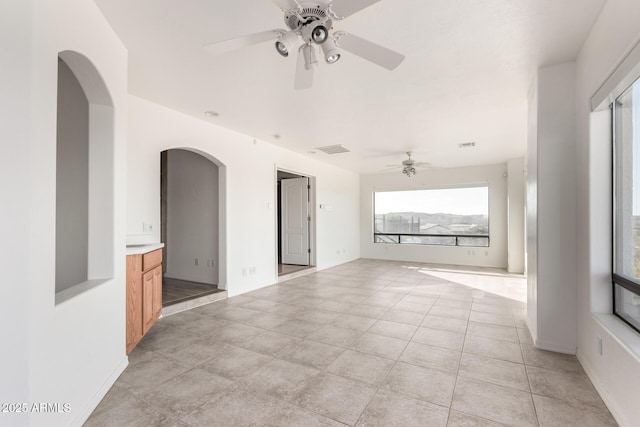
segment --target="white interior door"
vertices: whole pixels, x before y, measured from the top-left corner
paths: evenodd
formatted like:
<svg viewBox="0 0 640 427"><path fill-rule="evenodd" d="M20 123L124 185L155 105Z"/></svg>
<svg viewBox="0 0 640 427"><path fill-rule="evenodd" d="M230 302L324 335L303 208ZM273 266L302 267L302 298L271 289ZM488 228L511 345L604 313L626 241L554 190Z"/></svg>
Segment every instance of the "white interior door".
<svg viewBox="0 0 640 427"><path fill-rule="evenodd" d="M306 265L310 265L309 226L309 182L308 178L281 179L281 208L282 233L281 240L282 264Z"/></svg>

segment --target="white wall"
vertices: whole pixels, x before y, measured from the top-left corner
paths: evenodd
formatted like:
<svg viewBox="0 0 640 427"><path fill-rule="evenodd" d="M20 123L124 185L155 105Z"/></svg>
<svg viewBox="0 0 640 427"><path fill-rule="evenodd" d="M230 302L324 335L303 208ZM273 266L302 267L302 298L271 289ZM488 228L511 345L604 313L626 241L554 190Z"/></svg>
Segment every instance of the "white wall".
<svg viewBox="0 0 640 427"><path fill-rule="evenodd" d="M218 284L218 249L219 245L218 228L218 168L214 163L200 155L186 150L168 150L167 155L167 237L166 246L167 256L166 277L210 284ZM197 257L198 265L194 262ZM214 261L212 266L209 261Z"/></svg>
<svg viewBox="0 0 640 427"><path fill-rule="evenodd" d="M537 142L538 138L538 85L537 76L535 76L528 93L528 122L526 166L526 196L525 200L526 210L526 222L525 226L526 238L525 256L527 279L527 322L531 333L533 337L537 336L537 307L538 303L537 288L538 275L537 252L537 210L538 170L537 166L538 158Z"/></svg>
<svg viewBox="0 0 640 427"><path fill-rule="evenodd" d="M530 230L536 242L527 249L529 263L527 267L529 294L528 303L529 323L536 347L575 355L577 338L575 290L575 223L573 214L576 210L575 191L576 186L575 151L575 64L572 62L539 69L536 81L535 95L531 95L530 106L535 117L530 117L536 124L535 139L529 141L528 171L530 175L527 207L532 208L529 213L530 224L535 230Z"/></svg>
<svg viewBox="0 0 640 427"><path fill-rule="evenodd" d="M60 59L58 71L58 81L56 155L56 271L56 293L88 280L88 255L89 155L89 103L80 84L65 62Z"/></svg>
<svg viewBox="0 0 640 427"><path fill-rule="evenodd" d="M31 172L30 155L34 142L30 136L33 117L29 114L32 92L30 72L33 60L31 50L33 41L32 26L33 0L8 0L3 2L3 9L11 11L0 15L0 47L3 53L3 63L12 65L0 67L0 142L2 153L0 160L0 198L2 205L0 212L0 237L5 244L0 248L0 268L3 274L0 290L0 325L0 341L3 349L0 353L0 365L2 369L0 384L0 402L25 402L29 400L28 372L29 293L32 276L30 271L31 195L27 190L35 182ZM18 427L28 425L27 417L2 413L2 422Z"/></svg>
<svg viewBox="0 0 640 427"><path fill-rule="evenodd" d="M363 258L383 259L474 266L507 268L507 191L506 164L498 165L445 169L420 170L416 176L409 178L401 173L370 174L362 176L360 196L361 204L360 225L361 253ZM469 185L488 182L489 188L489 214L490 248L471 248L444 246L377 244L373 243L373 195L374 191L441 188ZM469 254L472 250L476 254Z"/></svg>
<svg viewBox="0 0 640 427"><path fill-rule="evenodd" d="M524 273L525 269L525 195L525 169L524 158L511 159L507 162L508 184L508 255L507 270L511 273Z"/></svg>
<svg viewBox="0 0 640 427"><path fill-rule="evenodd" d="M7 310L3 309L3 348L12 350L0 352L3 369L0 391L3 402L47 402L70 403L71 412L58 414L34 414L4 417L1 422L13 425L52 426L81 425L125 366L124 255L124 134L126 99L126 51L93 3L85 0L11 1L0 19L3 42L9 40L5 59L12 67L2 67L0 82L11 85L1 98L3 116L1 133L3 142L2 173L12 174L4 177L2 206L12 206L7 218L2 214L2 237L12 254L0 258L11 263L3 269L2 301L12 306ZM56 114L58 51L73 50L87 56L101 74L109 89L115 106L115 161L118 177L115 181L115 235L110 244L110 256L122 261L116 264L111 279L57 306L55 300ZM5 234L6 223L13 229ZM5 159L11 162L5 169Z"/></svg>
<svg viewBox="0 0 640 427"><path fill-rule="evenodd" d="M130 142L128 146L128 240L133 241L138 238L159 241L160 199L159 177L160 171L160 152L171 148L188 148L215 160L221 169L221 188L225 188L225 195L221 192L221 202L226 198L226 219L225 236L221 235L222 247L226 249L226 275L221 268L220 283L232 296L275 283L277 279L276 260L276 166L316 178L316 206L315 210L317 229L317 268L322 269L359 258L359 175L226 129L211 123L188 116L134 96L129 97L128 138ZM154 232L151 236L140 236L143 222L151 222ZM249 270L255 266L255 275L242 275L243 269ZM332 206L333 210L318 210L319 203ZM221 263L224 254L220 252Z"/></svg>
<svg viewBox="0 0 640 427"><path fill-rule="evenodd" d="M633 0L609 0L604 7L577 59L577 95L576 100L577 142L576 152L578 184L576 217L577 241L578 357L619 423L622 427L636 425L640 417L640 407L637 403L638 386L640 382L640 337L611 314L611 150L607 112L590 114L589 100L627 54L640 40L640 29L637 18L640 14L640 2ZM599 336L603 339L603 354L599 355L597 342Z"/></svg>

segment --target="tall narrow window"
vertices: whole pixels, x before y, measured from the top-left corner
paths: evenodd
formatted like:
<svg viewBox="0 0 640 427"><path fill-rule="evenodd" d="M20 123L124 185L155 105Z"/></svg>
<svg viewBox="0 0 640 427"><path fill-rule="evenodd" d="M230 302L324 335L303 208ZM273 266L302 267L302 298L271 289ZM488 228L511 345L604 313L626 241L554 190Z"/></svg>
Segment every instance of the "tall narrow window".
<svg viewBox="0 0 640 427"><path fill-rule="evenodd" d="M638 331L640 331L640 80L639 80L615 100L614 107L614 231L614 256L613 271L614 313Z"/></svg>
<svg viewBox="0 0 640 427"><path fill-rule="evenodd" d="M376 192L374 196L374 243L381 243L485 247L489 247L488 185L471 187L440 189Z"/></svg>

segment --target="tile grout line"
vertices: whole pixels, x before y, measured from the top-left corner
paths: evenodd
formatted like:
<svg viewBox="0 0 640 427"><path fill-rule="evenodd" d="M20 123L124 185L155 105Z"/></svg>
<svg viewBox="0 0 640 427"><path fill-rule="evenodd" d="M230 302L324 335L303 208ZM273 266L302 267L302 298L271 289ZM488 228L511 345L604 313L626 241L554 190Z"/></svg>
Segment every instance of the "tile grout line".
<svg viewBox="0 0 640 427"><path fill-rule="evenodd" d="M394 292L402 295L401 298L392 305L387 307L379 307L386 309L381 315L376 317L366 316L361 316L358 314L354 314L357 316L373 319L375 320L374 324L364 331L358 331L360 334L358 340L364 334L366 333L378 322L386 319L382 319L385 315L395 308L395 306L408 296L432 296L432 294L425 294L413 293L418 289L420 281L413 285L410 279L403 285L404 282L400 281L396 282L392 280L387 283L387 285L381 288L368 288L360 286L347 286L343 289L368 289L375 290L374 295L380 292ZM393 364L377 387L375 387L375 392L372 399L370 399L364 410L359 415L358 420L362 418L363 413L368 409L373 399L378 394L389 377L390 374L400 361L400 357L406 352L407 348L413 341L416 334L422 327L427 327L423 325L425 319L437 304L438 301L448 299L443 297L442 291L439 294L435 295L434 303L429 306L429 310L424 314L422 316L421 320L418 325L415 325L415 329L407 341L399 357L393 360ZM253 300L249 302L245 302L244 304L237 304L238 307L254 311L258 313L266 313L284 317L288 319L297 319L296 317L291 317L287 315L282 315L277 313L273 313L266 310L258 309L251 307L244 307L254 301L259 300L270 301L276 304L292 304L289 302L281 302L282 300L269 300L269 297L263 298L257 297L259 298L247 295L248 298L253 298ZM464 346L468 338L470 317L471 313L473 310L473 298L472 301L472 306L466 319L466 325L464 335L463 345L458 362L455 374L456 378L456 383L454 386L454 394L458 380L460 377L460 369L461 359L464 353ZM232 322L242 325L246 325L252 327L256 327L262 330L261 334L266 332L279 333L294 338L306 340L310 334L307 334L302 338L296 335L292 335L276 331L256 325L255 323L243 323L248 321L248 319L243 319L239 320L229 320ZM311 290L313 282L308 282L309 286L307 283L300 283L291 289ZM350 301L351 306L362 305L372 307L376 307L362 302L372 296L368 296L357 300L357 302ZM353 330L348 328L342 328L341 326L331 325L331 323L311 322L312 323L317 323L320 327L320 329L326 326L331 326L344 329ZM318 296L309 295L310 298L318 298L327 301L334 301L324 296ZM511 311L511 318L514 322L517 335L517 326L515 320L515 315L513 312L514 308L512 306ZM353 350L349 347L337 346L342 348L343 350L341 354L349 350L358 352L358 350ZM312 307L308 306L302 306L307 310L322 310L315 306ZM518 344L521 354L523 344L518 334ZM245 348L242 343L239 344L231 343L229 345L237 346L241 348ZM324 372L327 373L327 368L332 364L330 363L322 369L320 373ZM447 281L446 286L452 289L451 284L456 282ZM347 314L354 315L349 312L334 312L337 313L341 313L338 315ZM451 413L452 400L449 405L449 413L447 420ZM531 394L531 388L528 375L527 374L527 379ZM397 289L410 288L409 290L405 289L401 292L397 292ZM303 410L315 413L315 412L308 409L299 407ZM413 366L422 367L421 365L415 365L412 363L406 362ZM270 355L269 355L271 360L278 358ZM405 274L397 277L404 277L409 273L405 272ZM349 277L349 274L355 274L353 273L344 274L345 277ZM489 314L500 314L498 313L486 312ZM239 383L235 379L232 384ZM194 369L198 366L190 367L190 369ZM292 404L284 400L281 400L288 404ZM394 282L397 286L391 286ZM300 299L306 296L300 295ZM343 377L340 375L337 376L348 379L347 377ZM237 306L234 303L231 307ZM422 402L422 399L415 399ZM326 280L330 280L332 278L326 278ZM298 319L298 320L307 321L303 319ZM327 416L322 414L318 414L322 416ZM395 322L398 323L405 324L401 322ZM159 354L164 355L160 351ZM375 334L375 331L370 333ZM246 349L252 351L256 350ZM178 344L179 347L182 344ZM525 368L527 366L525 362ZM343 280L341 279L336 279L337 280ZM169 379L164 382L171 380ZM455 299L451 301L456 301ZM310 340L316 342L318 341Z"/></svg>
<svg viewBox="0 0 640 427"><path fill-rule="evenodd" d="M366 411L369 407L371 403L375 398L378 394L382 387L385 383L389 375L393 370L404 352L411 341L411 340L419 328L418 326L405 346L402 352L394 362L390 369L389 369L380 383L376 388L375 392L372 397L367 404L360 414L354 425L356 425ZM423 319L428 315L425 312ZM409 294L407 293L405 296Z"/></svg>

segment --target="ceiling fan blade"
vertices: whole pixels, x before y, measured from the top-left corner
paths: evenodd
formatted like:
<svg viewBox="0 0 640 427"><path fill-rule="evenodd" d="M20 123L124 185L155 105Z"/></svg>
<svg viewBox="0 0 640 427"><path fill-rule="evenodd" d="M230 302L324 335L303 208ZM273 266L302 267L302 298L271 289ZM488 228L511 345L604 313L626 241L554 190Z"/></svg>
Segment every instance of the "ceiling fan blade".
<svg viewBox="0 0 640 427"><path fill-rule="evenodd" d="M274 4L280 8L281 9L287 10L296 9L300 6L299 5L296 0L272 0Z"/></svg>
<svg viewBox="0 0 640 427"><path fill-rule="evenodd" d="M373 63L389 70L394 70L405 58L405 56L396 52L351 34L343 32L340 32L335 35L339 47Z"/></svg>
<svg viewBox="0 0 640 427"><path fill-rule="evenodd" d="M308 70L306 69L304 56L302 51L300 50L298 54L294 87L295 90L302 90L311 88L313 85L314 69L312 68Z"/></svg>
<svg viewBox="0 0 640 427"><path fill-rule="evenodd" d="M421 167L428 167L432 166L431 163L425 162L418 162L414 163L414 166Z"/></svg>
<svg viewBox="0 0 640 427"><path fill-rule="evenodd" d="M276 40L282 36L286 31L279 29L273 29L236 38L226 40L205 45L203 49L212 54L219 54L228 52L253 45Z"/></svg>
<svg viewBox="0 0 640 427"><path fill-rule="evenodd" d="M360 11L380 1L381 0L333 0L330 5L330 9L335 15L339 19L343 19Z"/></svg>

